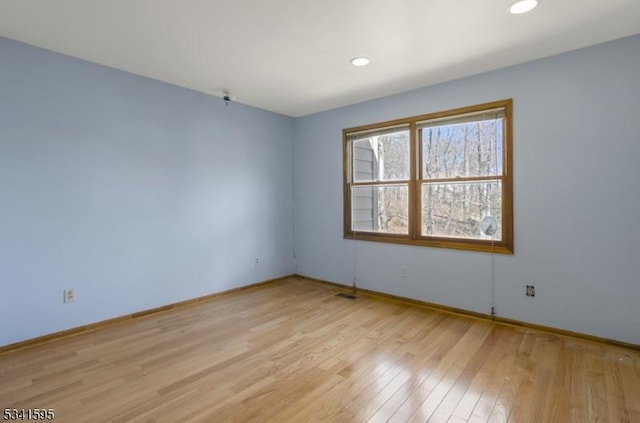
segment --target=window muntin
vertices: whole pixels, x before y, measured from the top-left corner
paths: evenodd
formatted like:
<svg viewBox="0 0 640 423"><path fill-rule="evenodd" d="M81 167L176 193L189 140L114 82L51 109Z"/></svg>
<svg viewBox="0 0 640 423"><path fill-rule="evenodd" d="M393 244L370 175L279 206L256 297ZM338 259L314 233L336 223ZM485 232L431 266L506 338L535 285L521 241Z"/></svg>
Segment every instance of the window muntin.
<svg viewBox="0 0 640 423"><path fill-rule="evenodd" d="M344 130L345 237L369 240L451 248L513 253L512 174L511 151L511 120L512 100L505 100L485 104Z"/></svg>

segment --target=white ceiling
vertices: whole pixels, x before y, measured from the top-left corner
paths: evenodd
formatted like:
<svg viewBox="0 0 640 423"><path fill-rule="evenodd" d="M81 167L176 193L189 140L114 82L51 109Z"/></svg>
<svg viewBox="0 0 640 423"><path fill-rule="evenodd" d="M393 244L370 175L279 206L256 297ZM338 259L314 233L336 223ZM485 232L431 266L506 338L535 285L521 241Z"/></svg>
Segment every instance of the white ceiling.
<svg viewBox="0 0 640 423"><path fill-rule="evenodd" d="M640 0L542 0L537 8L525 15L513 16L506 12L513 0L97 0L0 0L0 35L30 44L206 93L220 95L224 88L236 96L238 102L295 117L396 93L640 33ZM354 68L348 59L360 55L371 57L371 64L364 68Z"/></svg>

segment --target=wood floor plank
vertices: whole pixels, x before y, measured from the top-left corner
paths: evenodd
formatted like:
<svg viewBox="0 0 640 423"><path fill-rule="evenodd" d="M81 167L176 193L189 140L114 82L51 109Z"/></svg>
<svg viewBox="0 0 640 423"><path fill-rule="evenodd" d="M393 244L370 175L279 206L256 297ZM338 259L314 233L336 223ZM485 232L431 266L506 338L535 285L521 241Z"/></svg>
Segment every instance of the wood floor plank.
<svg viewBox="0 0 640 423"><path fill-rule="evenodd" d="M434 327L433 331L428 332L432 336L427 336L417 343L421 347L415 348L419 353L415 356L422 359L407 364L407 370L411 375L392 396L376 412L369 420L373 422L389 421L393 418L406 421L413 413L414 409L422 403L418 391L424 382L432 373L440 362L444 354L449 351L455 340L451 336L450 332L454 329L451 325L455 323L441 314L433 323Z"/></svg>
<svg viewBox="0 0 640 423"><path fill-rule="evenodd" d="M550 422L640 422L640 352L632 350L433 310L361 293L355 301L335 296L342 289L294 277L256 289L225 295L203 302L108 325L95 330L0 354L0 406L15 408L54 408L60 422L168 423L211 422L442 422L458 423L491 422L529 423Z"/></svg>
<svg viewBox="0 0 640 423"><path fill-rule="evenodd" d="M471 362L471 369L467 376L472 378L465 391L452 413L452 416L465 421L469 419L479 400L481 395L494 372L498 362L494 358L500 356L506 347L507 338L510 336L510 332L503 330L492 330L486 340L478 354L476 359Z"/></svg>

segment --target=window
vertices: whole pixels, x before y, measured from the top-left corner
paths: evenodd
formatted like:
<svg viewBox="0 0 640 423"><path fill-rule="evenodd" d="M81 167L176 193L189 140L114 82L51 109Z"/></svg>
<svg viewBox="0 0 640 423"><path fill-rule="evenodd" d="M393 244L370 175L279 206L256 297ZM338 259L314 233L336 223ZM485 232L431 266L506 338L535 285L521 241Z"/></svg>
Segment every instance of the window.
<svg viewBox="0 0 640 423"><path fill-rule="evenodd" d="M343 130L344 200L344 233L346 238L513 254L512 172L512 100L504 100L495 102L382 123Z"/></svg>

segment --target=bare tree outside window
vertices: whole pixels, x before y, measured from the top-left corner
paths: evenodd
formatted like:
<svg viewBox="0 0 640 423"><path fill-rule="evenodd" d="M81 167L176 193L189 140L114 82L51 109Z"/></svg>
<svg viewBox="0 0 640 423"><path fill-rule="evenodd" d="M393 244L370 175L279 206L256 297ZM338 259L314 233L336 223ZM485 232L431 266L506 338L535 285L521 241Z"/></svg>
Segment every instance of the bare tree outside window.
<svg viewBox="0 0 640 423"><path fill-rule="evenodd" d="M422 142L422 223L421 234L427 236L500 240L502 235L500 229L502 217L502 186L500 181L492 178L498 178L502 176L503 133L504 119L499 113L484 115L467 117L463 123L440 123L420 129ZM498 227L492 229L490 234L482 230L480 223L486 216L491 216L497 221ZM436 181L455 181L443 184ZM463 178L466 182L454 182Z"/></svg>

